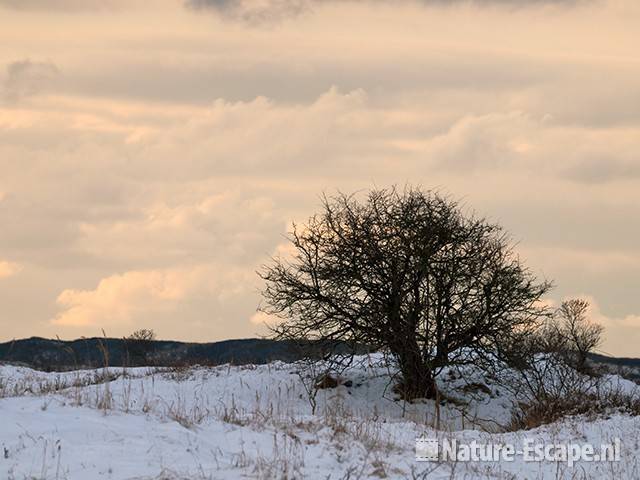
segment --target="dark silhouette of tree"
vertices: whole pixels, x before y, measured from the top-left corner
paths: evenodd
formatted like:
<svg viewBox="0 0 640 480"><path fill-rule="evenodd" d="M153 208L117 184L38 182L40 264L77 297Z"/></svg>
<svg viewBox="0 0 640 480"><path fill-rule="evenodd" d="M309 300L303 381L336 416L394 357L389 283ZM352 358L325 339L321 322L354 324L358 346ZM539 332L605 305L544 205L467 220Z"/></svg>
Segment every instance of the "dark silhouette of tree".
<svg viewBox="0 0 640 480"><path fill-rule="evenodd" d="M497 343L518 336L548 311L539 300L550 288L548 281L538 282L513 252L510 239L500 226L464 213L458 203L436 193L415 188L372 190L362 202L354 195L323 196L322 211L302 226L294 226L289 238L295 250L291 259L276 258L259 272L266 285L263 292L266 303L262 310L283 320L272 329L276 339L345 342L352 345L365 345L388 352L398 363L403 379L398 387L405 398L436 397L435 377L444 366L471 362L472 354L493 355L498 353Z"/></svg>
<svg viewBox="0 0 640 480"><path fill-rule="evenodd" d="M565 346L569 355L573 357L573 365L578 371L587 373L589 371L587 363L588 354L594 350L600 345L604 328L600 325L590 321L588 314L590 305L589 302L583 299L571 299L563 302L558 311L561 322L559 328L560 336L565 340Z"/></svg>
<svg viewBox="0 0 640 480"><path fill-rule="evenodd" d="M139 329L124 339L128 355L129 363L134 366L147 365L152 361L151 357L155 349L155 345L156 335L154 331L150 329Z"/></svg>

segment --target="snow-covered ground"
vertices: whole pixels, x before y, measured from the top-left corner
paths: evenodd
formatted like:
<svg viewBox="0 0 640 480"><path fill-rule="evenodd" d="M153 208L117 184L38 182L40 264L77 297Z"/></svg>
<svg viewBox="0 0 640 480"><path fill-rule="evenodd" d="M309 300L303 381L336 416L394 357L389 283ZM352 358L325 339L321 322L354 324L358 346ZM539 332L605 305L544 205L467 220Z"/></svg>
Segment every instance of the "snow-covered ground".
<svg viewBox="0 0 640 480"><path fill-rule="evenodd" d="M0 479L210 479L261 478L265 479L464 478L544 479L549 478L640 478L639 455L640 419L618 413L593 419L573 418L532 430L504 433L515 397L470 367L460 372L444 372L438 383L449 401L436 410L434 402L410 404L397 400L392 392L388 372L373 355L343 374L349 385L320 391L314 415L296 366L277 362L262 366L232 366L163 370L148 368L96 370L61 373L45 373L14 366L0 366ZM620 438L620 460L615 462L579 462L571 468L563 461L527 462L519 455L512 462L416 462L415 457L415 438L422 436L450 441L522 445L525 440L548 443L604 444ZM635 385L613 376L607 380L631 390Z"/></svg>

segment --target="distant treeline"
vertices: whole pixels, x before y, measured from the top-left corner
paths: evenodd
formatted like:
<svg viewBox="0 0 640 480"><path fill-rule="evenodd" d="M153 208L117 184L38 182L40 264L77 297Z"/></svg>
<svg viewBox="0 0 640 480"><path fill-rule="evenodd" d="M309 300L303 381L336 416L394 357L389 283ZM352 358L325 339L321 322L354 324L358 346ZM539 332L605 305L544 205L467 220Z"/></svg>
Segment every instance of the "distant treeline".
<svg viewBox="0 0 640 480"><path fill-rule="evenodd" d="M264 339L239 339L208 343L192 343L157 340L152 341L112 338L86 338L70 341L33 337L27 339L23 339L0 343L0 362L22 365L45 371L61 371L82 368L94 368L107 366L160 366L242 364L263 364L278 360L289 362L298 360L310 351L295 342ZM593 362L614 366L640 369L640 359L610 357L591 353L590 357ZM338 352L345 349L345 345L336 345L333 349ZM368 348L358 347L359 353L365 353Z"/></svg>
<svg viewBox="0 0 640 480"><path fill-rule="evenodd" d="M207 343L190 343L174 341L152 340L139 340L128 338L86 338L70 341L34 337L26 339L16 340L0 344L0 362L22 365L45 371L60 371L84 368L94 368L106 366L161 366L243 364L263 364L278 360L289 362L300 359L309 351L296 342L264 339L241 339ZM333 350L340 351L346 347L337 344ZM366 348L357 349L364 353Z"/></svg>
<svg viewBox="0 0 640 480"><path fill-rule="evenodd" d="M263 339L249 339L231 340L212 343L188 343L173 341L152 341L110 338L86 338L70 341L64 341L33 337L28 339L16 340L0 344L0 362L26 365L41 370L51 371L108 366L134 366L147 365L164 366L200 364L205 365L215 365L228 363L243 364L253 363L262 364L277 360L292 361L300 356L299 350L289 343Z"/></svg>

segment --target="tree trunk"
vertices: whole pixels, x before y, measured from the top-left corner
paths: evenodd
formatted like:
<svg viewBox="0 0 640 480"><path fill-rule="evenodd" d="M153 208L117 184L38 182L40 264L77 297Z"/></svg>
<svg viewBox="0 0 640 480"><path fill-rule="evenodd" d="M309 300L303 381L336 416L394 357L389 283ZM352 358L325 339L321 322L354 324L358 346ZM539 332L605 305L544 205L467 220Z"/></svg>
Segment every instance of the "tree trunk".
<svg viewBox="0 0 640 480"><path fill-rule="evenodd" d="M408 351L404 351L399 356L400 369L403 377L402 383L399 387L399 392L405 400L413 400L419 398L435 399L437 395L437 388L432 370L425 364L417 353Z"/></svg>

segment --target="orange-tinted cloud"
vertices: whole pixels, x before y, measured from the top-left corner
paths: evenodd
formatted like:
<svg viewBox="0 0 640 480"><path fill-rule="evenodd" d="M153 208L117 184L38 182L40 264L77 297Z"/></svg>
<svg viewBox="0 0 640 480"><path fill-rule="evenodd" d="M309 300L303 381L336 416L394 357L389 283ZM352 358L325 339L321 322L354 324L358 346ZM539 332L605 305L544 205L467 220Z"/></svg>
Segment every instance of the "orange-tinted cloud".
<svg viewBox="0 0 640 480"><path fill-rule="evenodd" d="M4 261L0 260L0 279L7 278L12 276L16 274L22 270L22 267L18 264L12 262Z"/></svg>

